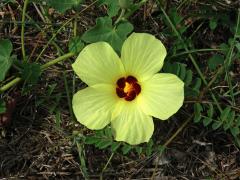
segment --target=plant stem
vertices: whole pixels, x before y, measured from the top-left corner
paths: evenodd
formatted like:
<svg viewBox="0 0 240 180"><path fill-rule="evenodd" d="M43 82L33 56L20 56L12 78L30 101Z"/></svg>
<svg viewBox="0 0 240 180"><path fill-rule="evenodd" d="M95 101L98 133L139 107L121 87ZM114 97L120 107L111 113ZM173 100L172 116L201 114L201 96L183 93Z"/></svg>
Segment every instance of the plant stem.
<svg viewBox="0 0 240 180"><path fill-rule="evenodd" d="M187 46L179 33L172 22L167 14L164 9L160 6L160 8L164 15L174 32L181 41L183 45L186 52L189 52L189 50ZM195 60L193 56L189 53L188 55L196 70L203 82L205 86L208 86L208 84L204 76ZM217 106L219 111L222 112L222 109L214 94L210 91L211 96L214 101L215 102ZM160 0L157 1L160 3Z"/></svg>
<svg viewBox="0 0 240 180"><path fill-rule="evenodd" d="M72 17L63 23L63 25L61 25L59 29L54 33L53 34L49 41L47 43L43 48L42 51L41 51L36 59L36 62L39 60L42 55L49 45L61 31L65 26L69 24L72 20L79 16L79 14L83 13L85 11L90 7L96 3L97 2L99 1L97 0L96 0L93 2L85 8L78 13L76 14Z"/></svg>
<svg viewBox="0 0 240 180"><path fill-rule="evenodd" d="M83 142L78 142L80 141L76 140L77 149L78 151L79 159L81 164L80 169L81 170L85 180L89 180L88 174L87 171L85 159L84 144Z"/></svg>
<svg viewBox="0 0 240 180"><path fill-rule="evenodd" d="M55 64L71 57L75 55L75 54L71 52L69 53L68 53L53 60L48 62L41 66L41 70L44 70L51 66Z"/></svg>
<svg viewBox="0 0 240 180"><path fill-rule="evenodd" d="M70 53L72 52L68 53L53 60L41 66L41 70L43 71L47 69L49 67L55 64L65 60L69 58L74 56L74 53ZM19 77L17 77L11 81L10 82L6 84L1 87L0 88L0 94L12 87L17 84L23 79Z"/></svg>
<svg viewBox="0 0 240 180"><path fill-rule="evenodd" d="M179 133L183 130L192 119L193 117L193 115L191 115L188 119L184 121L184 122L170 138L164 143L163 147L167 148L166 147L174 140L172 139L175 139ZM155 163L155 167L153 173L151 177L151 179L154 179L156 173L156 169L157 169L159 163L160 157L159 158L156 164ZM162 152L162 150L160 154L157 153L157 155L161 156Z"/></svg>
<svg viewBox="0 0 240 180"><path fill-rule="evenodd" d="M214 51L222 51L225 49L196 49L194 50L189 50L188 52L184 51L186 52L182 52L177 54L172 55L170 58L172 58L175 57L173 58L183 55L190 54L200 52L207 52L211 51L209 52Z"/></svg>
<svg viewBox="0 0 240 180"><path fill-rule="evenodd" d="M18 83L22 80L20 77L17 77L15 78L8 83L1 87L0 90L0 94L5 91L7 90Z"/></svg>
<svg viewBox="0 0 240 180"><path fill-rule="evenodd" d="M100 180L103 180L103 174L107 167L114 155L114 151L109 158L107 162L102 170L100 177Z"/></svg>
<svg viewBox="0 0 240 180"><path fill-rule="evenodd" d="M26 58L25 48L24 41L24 35L25 23L25 19L26 11L29 0L25 0L24 3L23 11L22 13L22 17L21 24L22 22L21 29L21 45L22 51L23 61L24 61L28 60Z"/></svg>
<svg viewBox="0 0 240 180"><path fill-rule="evenodd" d="M125 9L121 9L121 12L119 16L115 22L114 24L116 25L121 21L125 14L126 10Z"/></svg>
<svg viewBox="0 0 240 180"><path fill-rule="evenodd" d="M225 75L228 84L231 96L233 107L235 104L235 99L233 93L234 95L233 90L233 88L231 78L229 74L229 70L231 63L232 65L232 60L233 52L237 36L239 27L240 19L240 9L238 9L238 15L236 28L233 40L231 43L230 48L227 55L224 65L224 66L226 73L226 77Z"/></svg>
<svg viewBox="0 0 240 180"><path fill-rule="evenodd" d="M72 108L71 97L70 93L67 79L66 75L66 71L64 71L63 74L65 89L67 97L68 105L68 106L70 114L71 120L74 121L73 109Z"/></svg>
<svg viewBox="0 0 240 180"><path fill-rule="evenodd" d="M178 130L165 142L163 146L166 147L170 144L173 140L186 126L191 120L192 120L193 116L192 114L188 119L184 121L184 122L180 127L179 129L178 127Z"/></svg>

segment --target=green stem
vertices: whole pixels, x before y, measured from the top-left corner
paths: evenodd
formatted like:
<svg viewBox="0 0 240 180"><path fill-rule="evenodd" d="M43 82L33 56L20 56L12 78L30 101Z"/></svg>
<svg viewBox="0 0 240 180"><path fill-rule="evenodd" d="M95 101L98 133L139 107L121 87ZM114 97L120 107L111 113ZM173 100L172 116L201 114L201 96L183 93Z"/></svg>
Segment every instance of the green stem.
<svg viewBox="0 0 240 180"><path fill-rule="evenodd" d="M49 67L55 64L65 60L69 58L74 56L74 53L68 53L55 59L41 66L41 70L43 71L45 70ZM17 84L22 80L20 77L17 77L8 83L4 85L0 88L0 94L12 87Z"/></svg>
<svg viewBox="0 0 240 180"><path fill-rule="evenodd" d="M43 48L42 50L36 59L36 62L39 60L42 55L49 45L61 31L64 27L70 23L73 19L77 17L86 10L97 2L99 1L97 0L96 0L90 4L78 13L76 14L72 17L63 23L63 25L61 25L59 29L54 33L53 34L49 41L47 43Z"/></svg>
<svg viewBox="0 0 240 180"><path fill-rule="evenodd" d="M184 47L185 51L189 53L188 55L197 72L202 80L204 84L204 85L208 86L208 84L204 76L199 67L194 58L189 52L189 50L187 46L179 33L172 22L167 14L164 9L160 6L160 8L168 22L172 28L174 32L180 40L182 43ZM217 106L220 112L222 112L222 109L214 94L211 92L210 91L211 95L212 99L213 99ZM158 1L160 5L160 0L158 0Z"/></svg>
<svg viewBox="0 0 240 180"><path fill-rule="evenodd" d="M71 97L70 93L67 79L66 75L66 71L64 71L63 74L65 89L67 97L68 105L68 106L70 114L71 120L74 121L74 117L73 113Z"/></svg>
<svg viewBox="0 0 240 180"><path fill-rule="evenodd" d="M185 121L180 127L179 129L178 127L178 130L165 142L163 146L166 147L174 140L172 139L175 139L178 134L183 130L192 119L193 117L193 115L192 115L186 120Z"/></svg>
<svg viewBox="0 0 240 180"><path fill-rule="evenodd" d="M169 58L173 58L174 56L174 58L182 55L191 54L199 52L207 52L211 51L209 52L214 51L224 51L224 49L198 49L194 50L190 50L187 52L182 52L174 55Z"/></svg>
<svg viewBox="0 0 240 180"><path fill-rule="evenodd" d="M26 61L25 44L24 46L24 35L25 23L25 19L26 11L29 0L25 0L24 3L24 5L22 14L22 18L21 33L21 45L22 51L23 61Z"/></svg>
<svg viewBox="0 0 240 180"><path fill-rule="evenodd" d="M237 37L239 29L240 19L240 9L238 9L238 15L236 28L233 40L231 44L230 49L227 56L226 63L226 68L230 68L228 67L230 66L232 62L231 62L233 51Z"/></svg>
<svg viewBox="0 0 240 180"><path fill-rule="evenodd" d="M73 36L76 37L77 35L77 26L78 28L77 22L77 18L75 18L73 26Z"/></svg>
<svg viewBox="0 0 240 180"><path fill-rule="evenodd" d="M41 70L44 70L48 68L48 67L60 62L71 57L75 55L75 54L71 52L69 53L68 53L53 60L48 62L41 66Z"/></svg>
<svg viewBox="0 0 240 180"><path fill-rule="evenodd" d="M72 18L68 20L56 31L57 32L53 34L53 35L47 43L39 54L37 58L36 57L36 62L39 60L42 55L49 45L51 42L52 44L52 42L55 38L67 24L71 22Z"/></svg>
<svg viewBox="0 0 240 180"><path fill-rule="evenodd" d="M235 103L235 99L234 96L232 83L231 78L229 74L229 70L231 63L232 65L232 60L233 52L236 40L239 27L240 21L240 9L238 9L238 15L236 28L233 40L231 44L230 48L225 61L224 66L225 69L227 82L229 87L232 101L234 107Z"/></svg>
<svg viewBox="0 0 240 180"><path fill-rule="evenodd" d="M192 114L189 118L184 121L184 122L171 137L164 143L163 147L167 148L166 147L174 140L172 139L175 139L180 132L185 128L192 119L193 117L193 116ZM156 169L157 169L159 163L160 157L159 158L157 162L156 161L155 167L153 173L151 177L151 179L154 179L156 173ZM161 156L161 152L159 155Z"/></svg>
<svg viewBox="0 0 240 180"><path fill-rule="evenodd" d="M78 151L78 153L80 162L81 166L80 164L80 169L82 172L83 176L85 180L89 180L88 174L87 171L85 159L84 144L82 141L81 143L77 140L76 139L76 143Z"/></svg>
<svg viewBox="0 0 240 180"><path fill-rule="evenodd" d="M103 174L110 162L114 155L114 153L112 153L107 162L102 170L100 177L100 180L103 180Z"/></svg>
<svg viewBox="0 0 240 180"><path fill-rule="evenodd" d="M172 22L169 17L165 11L162 7L160 7L168 22L171 26L174 32L178 37L182 43L186 52L189 54L189 58L190 58L197 72L203 81L205 85L207 85L207 81L206 81L204 76L197 64L195 60L191 54L188 52L190 52L187 46L179 33Z"/></svg>
<svg viewBox="0 0 240 180"><path fill-rule="evenodd" d="M16 77L15 79L11 80L11 81L0 88L0 94L5 91L7 90L18 83L22 80L20 77Z"/></svg>
<svg viewBox="0 0 240 180"><path fill-rule="evenodd" d="M114 24L116 25L121 21L125 14L126 10L125 9L121 9L121 12L119 16L115 22Z"/></svg>

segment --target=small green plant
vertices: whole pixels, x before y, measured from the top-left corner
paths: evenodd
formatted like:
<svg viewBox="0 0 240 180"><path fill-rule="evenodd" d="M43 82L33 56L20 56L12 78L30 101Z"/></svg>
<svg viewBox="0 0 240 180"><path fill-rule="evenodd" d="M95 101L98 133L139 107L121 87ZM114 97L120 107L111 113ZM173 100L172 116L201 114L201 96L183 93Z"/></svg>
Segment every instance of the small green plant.
<svg viewBox="0 0 240 180"><path fill-rule="evenodd" d="M150 141L148 143L140 145L132 146L126 143L122 142L118 142L114 141L114 137L112 135L112 131L110 127L107 127L102 130L95 131L94 134L86 136L85 135L84 141L86 144L93 145L97 148L100 149L110 149L112 153L116 152L121 153L124 155L128 154L130 152L137 153L138 156L143 155L149 157L155 152L159 150L162 146L160 145L156 145L151 138Z"/></svg>

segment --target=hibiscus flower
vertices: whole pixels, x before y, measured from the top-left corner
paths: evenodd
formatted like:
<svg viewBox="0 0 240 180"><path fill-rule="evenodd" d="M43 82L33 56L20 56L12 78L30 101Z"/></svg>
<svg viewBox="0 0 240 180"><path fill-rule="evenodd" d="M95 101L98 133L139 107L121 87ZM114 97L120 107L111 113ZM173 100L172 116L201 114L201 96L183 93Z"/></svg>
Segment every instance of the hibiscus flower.
<svg viewBox="0 0 240 180"><path fill-rule="evenodd" d="M94 130L101 129L111 123L113 134L116 141L123 141L133 145L149 141L153 133L154 129L153 116L161 120L165 120L177 112L183 103L184 97L184 83L175 75L167 73L158 73L162 67L167 53L165 48L161 41L157 39L152 35L145 33L133 33L127 38L123 44L121 52L121 59L108 43L104 42L99 42L88 45L83 49L72 66L75 72L88 87L77 92L73 97L73 110L77 120L88 128Z"/></svg>

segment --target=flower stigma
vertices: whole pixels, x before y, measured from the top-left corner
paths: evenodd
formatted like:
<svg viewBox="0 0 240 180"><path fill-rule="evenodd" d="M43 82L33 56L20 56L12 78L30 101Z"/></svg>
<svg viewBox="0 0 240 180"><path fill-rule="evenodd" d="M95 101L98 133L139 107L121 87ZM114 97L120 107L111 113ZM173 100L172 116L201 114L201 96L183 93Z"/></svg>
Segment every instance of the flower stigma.
<svg viewBox="0 0 240 180"><path fill-rule="evenodd" d="M118 79L117 83L116 92L118 96L118 97L123 98L127 101L131 101L134 100L141 91L141 87L138 83L137 79L136 78L132 76L125 77L123 77L119 79Z"/></svg>

